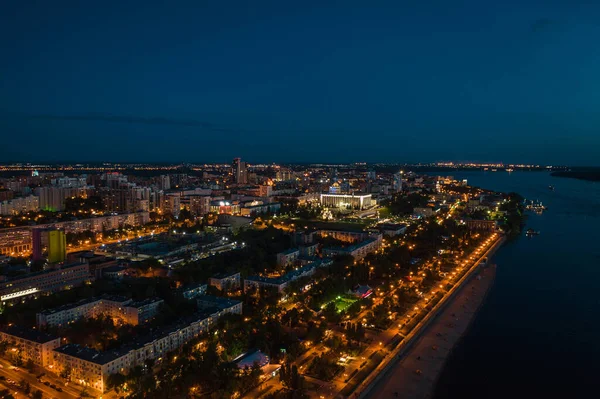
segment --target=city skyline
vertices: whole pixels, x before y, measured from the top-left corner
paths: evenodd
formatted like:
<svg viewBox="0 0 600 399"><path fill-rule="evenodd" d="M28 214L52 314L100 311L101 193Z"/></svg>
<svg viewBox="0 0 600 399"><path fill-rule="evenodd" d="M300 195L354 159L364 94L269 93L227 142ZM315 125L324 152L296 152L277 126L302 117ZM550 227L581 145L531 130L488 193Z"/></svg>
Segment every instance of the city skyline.
<svg viewBox="0 0 600 399"><path fill-rule="evenodd" d="M120 4L118 14L107 6L14 3L8 5L0 20L0 33L7 39L0 46L6 60L0 68L0 130L10 143L0 148L0 158L9 161L89 161L212 162L228 158L231 153L256 162L314 162L328 159L334 162L408 162L469 159L577 165L596 165L600 123L595 115L598 59L590 50L600 28L596 23L599 5L557 1L539 3L531 0L506 2L499 6L474 2L372 6L350 1L342 7L324 3L310 8L272 2L236 6L183 2L172 8L153 2ZM443 12L431 15L431 7Z"/></svg>

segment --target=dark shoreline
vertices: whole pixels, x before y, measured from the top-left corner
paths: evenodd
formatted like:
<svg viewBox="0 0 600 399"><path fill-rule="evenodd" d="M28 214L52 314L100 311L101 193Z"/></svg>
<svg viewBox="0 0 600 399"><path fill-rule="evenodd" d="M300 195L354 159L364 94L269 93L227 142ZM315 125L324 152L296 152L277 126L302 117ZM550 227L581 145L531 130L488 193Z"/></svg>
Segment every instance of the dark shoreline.
<svg viewBox="0 0 600 399"><path fill-rule="evenodd" d="M600 174L588 174L572 173L572 174L568 172L558 172L561 174L552 174L553 177L564 178L568 178L580 180L585 181L589 181L593 182L600 181Z"/></svg>
<svg viewBox="0 0 600 399"><path fill-rule="evenodd" d="M580 168L578 169L572 169L565 171L556 171L551 173L552 177L566 178L570 178L587 181L600 181L600 168Z"/></svg>

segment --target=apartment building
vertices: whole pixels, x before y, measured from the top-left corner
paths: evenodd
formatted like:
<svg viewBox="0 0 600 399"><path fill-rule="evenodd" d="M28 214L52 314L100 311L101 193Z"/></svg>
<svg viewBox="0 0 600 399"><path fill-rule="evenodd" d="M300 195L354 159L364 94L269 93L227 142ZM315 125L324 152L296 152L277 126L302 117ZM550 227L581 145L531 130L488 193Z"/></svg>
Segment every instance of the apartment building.
<svg viewBox="0 0 600 399"><path fill-rule="evenodd" d="M275 289L280 293L282 293L289 283L300 278L312 275L318 267L322 267L330 265L333 261L324 259L315 261L289 272L282 276L276 277L250 276L245 278L244 283L244 291L245 291L253 287L260 288L270 288Z"/></svg>
<svg viewBox="0 0 600 399"><path fill-rule="evenodd" d="M126 306L132 303L132 299L116 296L106 296L102 297L95 297L82 300L78 302L51 309L45 310L36 314L37 327L50 326L63 326L71 323L81 318L87 318L96 317L102 314L114 318L126 320L125 312Z"/></svg>
<svg viewBox="0 0 600 399"><path fill-rule="evenodd" d="M212 276L209 280L209 284L217 288L222 291L232 290L239 289L241 282L241 277L239 271L234 273L222 273Z"/></svg>
<svg viewBox="0 0 600 399"><path fill-rule="evenodd" d="M374 252L381 247L382 239L382 234L375 234L369 238L359 243L349 246L345 247L341 247L323 248L322 252L324 256L331 257L338 255L349 255L353 257L357 260L360 260L367 256L369 253Z"/></svg>
<svg viewBox="0 0 600 399"><path fill-rule="evenodd" d="M84 386L89 386L102 392L107 390L106 382L109 375L120 372L125 373L136 365L144 365L146 360L154 360L160 362L165 355L179 348L202 333L209 330L216 322L221 315L232 312L241 312L242 303L234 300L230 307L206 307L204 311L187 317L172 325L153 331L131 343L117 350L103 352L73 344L68 344L54 349L54 366L57 371L67 370L71 381ZM207 298L205 303L219 304ZM221 306L227 306L226 302L220 302Z"/></svg>
<svg viewBox="0 0 600 399"><path fill-rule="evenodd" d="M278 265L283 267L291 265L297 260L301 252L297 249L292 248L277 254L277 263Z"/></svg>
<svg viewBox="0 0 600 399"><path fill-rule="evenodd" d="M207 311L211 311L219 317L225 314L242 314L242 302L237 300L230 299L225 297L220 297L208 295L201 295L196 298L197 303L199 309Z"/></svg>
<svg viewBox="0 0 600 399"><path fill-rule="evenodd" d="M198 295L202 295L206 293L207 285L199 283L191 284L182 287L177 290L185 299L192 299L198 296Z"/></svg>
<svg viewBox="0 0 600 399"><path fill-rule="evenodd" d="M317 235L321 237L330 237L335 239L341 241L349 243L355 243L363 241L369 236L369 233L364 231L356 231L334 230L329 230L323 229L317 231Z"/></svg>
<svg viewBox="0 0 600 399"><path fill-rule="evenodd" d="M148 298L148 299L127 304L124 308L124 312L123 316L126 323L136 325L145 323L151 320L159 312L160 308L164 303L163 299L155 298Z"/></svg>
<svg viewBox="0 0 600 399"><path fill-rule="evenodd" d="M62 266L58 268L25 275L10 279L6 279L0 282L0 302L23 299L25 297L38 295L42 293L51 293L77 286L93 279L90 275L89 266L87 263L79 262Z"/></svg>
<svg viewBox="0 0 600 399"><path fill-rule="evenodd" d="M15 356L19 356L24 361L32 360L37 365L44 367L53 362L53 350L60 346L60 338L52 335L41 332L38 330L21 328L16 326L12 326L0 332L0 340L8 343L7 353L14 352Z"/></svg>

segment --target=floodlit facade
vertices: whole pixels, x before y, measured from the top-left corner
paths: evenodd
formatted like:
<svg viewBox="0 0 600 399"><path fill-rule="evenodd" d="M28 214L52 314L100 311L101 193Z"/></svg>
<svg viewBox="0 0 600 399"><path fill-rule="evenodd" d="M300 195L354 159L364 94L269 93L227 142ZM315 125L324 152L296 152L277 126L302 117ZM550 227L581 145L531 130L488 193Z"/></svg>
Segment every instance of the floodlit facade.
<svg viewBox="0 0 600 399"><path fill-rule="evenodd" d="M370 207L373 203L371 194L333 194L330 193L326 194L321 194L320 199L321 205L325 207L332 208L336 207L343 208L359 209L360 210Z"/></svg>
<svg viewBox="0 0 600 399"><path fill-rule="evenodd" d="M48 232L48 263L55 263L64 262L66 258L66 236L63 230L53 230Z"/></svg>

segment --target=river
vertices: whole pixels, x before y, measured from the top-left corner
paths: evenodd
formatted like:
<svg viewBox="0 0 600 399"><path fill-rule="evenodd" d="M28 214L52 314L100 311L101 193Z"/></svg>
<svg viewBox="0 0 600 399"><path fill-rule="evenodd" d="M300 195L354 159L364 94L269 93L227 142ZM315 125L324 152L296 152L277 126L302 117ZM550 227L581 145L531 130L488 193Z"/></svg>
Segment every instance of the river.
<svg viewBox="0 0 600 399"><path fill-rule="evenodd" d="M541 200L549 209L540 215L529 213L527 226L540 231L540 235L528 239L523 235L506 243L495 255L494 261L498 266L495 284L467 334L456 347L445 367L435 391L434 399L461 398L559 398L599 397L600 322L600 183L552 177L547 172L454 172L455 178L468 179L468 184L503 192L515 191L527 198ZM548 185L555 185L555 191L549 190Z"/></svg>

